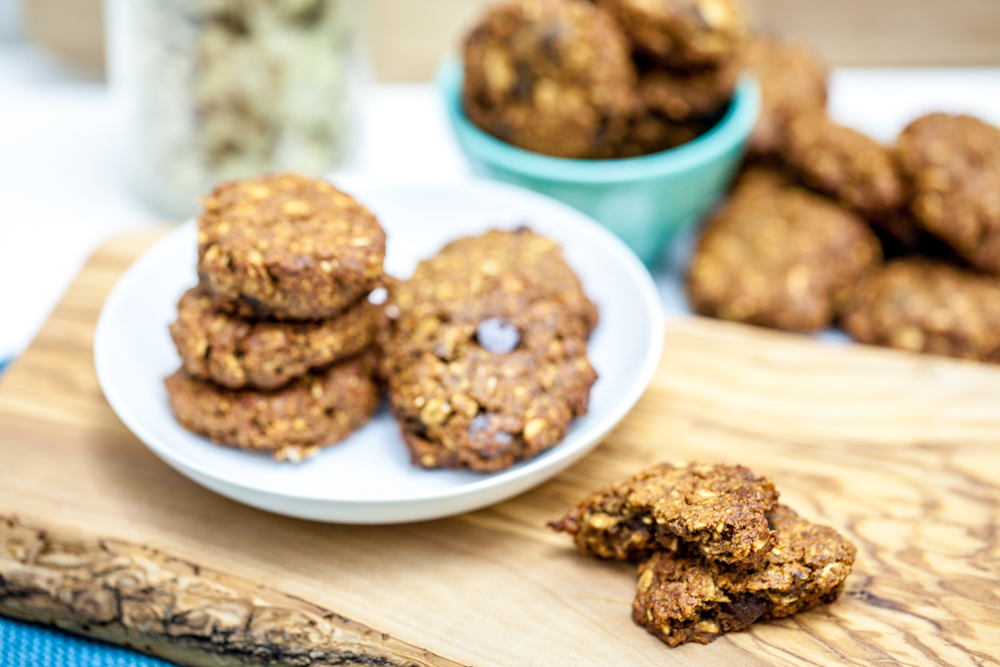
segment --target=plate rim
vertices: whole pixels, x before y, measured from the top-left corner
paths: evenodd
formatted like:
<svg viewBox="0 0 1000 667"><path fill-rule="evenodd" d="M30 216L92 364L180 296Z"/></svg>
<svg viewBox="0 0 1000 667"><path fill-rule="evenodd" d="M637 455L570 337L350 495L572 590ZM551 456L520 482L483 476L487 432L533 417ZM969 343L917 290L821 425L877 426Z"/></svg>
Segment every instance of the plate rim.
<svg viewBox="0 0 1000 667"><path fill-rule="evenodd" d="M551 197L518 186L473 176L454 181L385 178L363 173L331 175L325 178L353 196L352 189L435 188L445 191L459 189L474 196L509 196L561 210L560 226L565 222L600 243L604 251L610 253L631 280L648 312L650 344L643 357L636 380L604 418L588 427L587 437L552 458L560 444L519 466L445 489L410 493L404 496L381 496L355 500L341 497L320 498L310 493L280 493L253 485L223 472L212 470L174 451L123 405L109 367L108 332L113 314L120 311L135 276L172 249L186 235L196 238L196 220L190 219L176 227L136 258L117 280L101 308L95 329L94 358L99 384L111 408L128 429L160 459L185 476L223 496L274 513L334 523L385 524L439 518L472 511L519 494L558 474L595 448L632 409L650 383L662 357L666 318L655 282L643 263L617 236L585 214ZM275 509L273 503L253 502L261 493L294 504L322 505L317 511ZM466 499L454 512L436 506ZM383 511L357 511L361 508Z"/></svg>

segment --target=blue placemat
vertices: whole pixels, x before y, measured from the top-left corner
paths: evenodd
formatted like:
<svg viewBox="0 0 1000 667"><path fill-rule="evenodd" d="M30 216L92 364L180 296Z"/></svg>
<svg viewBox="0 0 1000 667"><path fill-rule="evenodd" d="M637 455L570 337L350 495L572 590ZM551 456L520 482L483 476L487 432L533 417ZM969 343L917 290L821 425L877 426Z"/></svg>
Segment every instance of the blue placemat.
<svg viewBox="0 0 1000 667"><path fill-rule="evenodd" d="M23 622L0 616L0 667L177 667L174 663L151 657L129 649L73 635L52 627Z"/></svg>

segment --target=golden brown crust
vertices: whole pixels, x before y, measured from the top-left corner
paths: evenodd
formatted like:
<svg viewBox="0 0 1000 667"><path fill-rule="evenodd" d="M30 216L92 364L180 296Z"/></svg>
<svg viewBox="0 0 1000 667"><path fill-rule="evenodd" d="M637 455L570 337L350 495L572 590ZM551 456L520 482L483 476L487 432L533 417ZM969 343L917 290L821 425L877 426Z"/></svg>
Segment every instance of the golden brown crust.
<svg viewBox="0 0 1000 667"><path fill-rule="evenodd" d="M659 551L693 554L719 560L737 567L754 567L772 547L777 536L769 527L765 513L774 510L779 494L768 479L756 477L744 467L721 464L712 465L692 463L685 465L662 463L604 487L582 501L562 518L549 524L553 529L571 534L581 552L604 558L639 560Z"/></svg>
<svg viewBox="0 0 1000 667"><path fill-rule="evenodd" d="M216 305L242 317L269 317L294 320L314 320L332 317L373 289L382 275L386 235L371 212L328 182L291 173L220 184L203 200L204 211L198 218L199 233L198 272L202 287L214 297Z"/></svg>
<svg viewBox="0 0 1000 667"><path fill-rule="evenodd" d="M628 42L612 19L592 4L575 0L516 0L491 9L465 39L463 50L464 69L462 108L472 123L499 139L533 152L568 158L608 158L623 137L634 108L635 68L631 60Z"/></svg>
<svg viewBox="0 0 1000 667"><path fill-rule="evenodd" d="M1000 278L979 274L937 261L913 258L894 261L863 278L852 291L842 313L841 327L858 342L887 346L917 352L926 352L1000 364Z"/></svg>
<svg viewBox="0 0 1000 667"><path fill-rule="evenodd" d="M707 224L694 252L688 274L687 291L692 308L701 315L796 331L819 331L832 324L836 310L856 280L881 260L881 248L877 238L863 219L836 204L793 183L779 172L755 167L745 172L718 215Z"/></svg>
<svg viewBox="0 0 1000 667"><path fill-rule="evenodd" d="M249 320L228 314L213 305L213 300L199 286L186 292L179 301L177 319L170 327L170 332L185 369L193 377L209 380L229 389L251 388L275 389L310 370L320 368L359 353L373 344L384 321L382 308L371 303L364 297L333 318L309 322L292 322L269 320Z"/></svg>
<svg viewBox="0 0 1000 667"><path fill-rule="evenodd" d="M376 361L374 353L370 351L319 372L306 373L281 389L270 392L250 389L230 390L191 376L182 369L165 379L169 401L176 419L185 428L208 437L214 442L251 451L268 452L276 459L297 462L318 452L319 448L341 441L369 420L379 405L380 393L373 376Z"/></svg>
<svg viewBox="0 0 1000 667"><path fill-rule="evenodd" d="M633 619L671 647L691 641L709 643L724 633L744 630L757 620L785 617L836 600L857 556L855 546L831 528L810 523L785 506L779 505L766 516L778 534L777 543L756 568L749 571L702 558L659 551L640 563L636 597L633 604Z"/></svg>
<svg viewBox="0 0 1000 667"><path fill-rule="evenodd" d="M898 135L895 151L900 167L914 188L911 207L915 216L926 229L949 244L955 251L976 268L1000 275L1000 129L971 116L932 113L915 120Z"/></svg>

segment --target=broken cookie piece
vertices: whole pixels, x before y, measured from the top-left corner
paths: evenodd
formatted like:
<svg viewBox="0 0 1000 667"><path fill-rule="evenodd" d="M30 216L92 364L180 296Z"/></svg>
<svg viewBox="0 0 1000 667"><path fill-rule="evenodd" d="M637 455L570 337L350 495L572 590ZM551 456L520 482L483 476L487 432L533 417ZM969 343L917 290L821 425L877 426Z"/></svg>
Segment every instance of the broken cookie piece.
<svg viewBox="0 0 1000 667"><path fill-rule="evenodd" d="M709 643L724 633L744 630L757 620L781 618L833 601L838 597L856 556L855 546L831 528L807 522L786 506L780 505L766 515L778 536L776 545L765 556L757 568L749 571L697 556L684 555L668 551L658 551L639 564L639 580L632 612L634 621L672 647L689 642Z"/></svg>
<svg viewBox="0 0 1000 667"><path fill-rule="evenodd" d="M765 513L775 510L778 494L770 480L755 476L743 466L694 464L678 465L663 463L642 471L634 476L611 484L599 490L576 506L560 520L549 523L554 530L570 533L581 552L605 558L638 560L660 551L718 560L735 568L749 568L757 565L774 544L778 535L769 526Z"/></svg>

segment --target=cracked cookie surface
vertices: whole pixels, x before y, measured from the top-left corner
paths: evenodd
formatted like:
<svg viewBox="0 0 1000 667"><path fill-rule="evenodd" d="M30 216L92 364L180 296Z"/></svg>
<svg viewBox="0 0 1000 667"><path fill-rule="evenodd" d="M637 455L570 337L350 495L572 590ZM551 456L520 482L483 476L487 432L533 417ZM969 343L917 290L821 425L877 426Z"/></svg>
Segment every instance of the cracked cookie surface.
<svg viewBox="0 0 1000 667"><path fill-rule="evenodd" d="M741 567L752 567L761 561L774 544L777 536L769 526L765 514L775 508L779 494L769 480L755 476L743 466L698 464L679 465L662 463L604 487L582 501L562 518L549 524L553 529L571 534L581 552L599 557L626 560L639 560L661 550L712 558Z"/></svg>
<svg viewBox="0 0 1000 667"><path fill-rule="evenodd" d="M632 607L633 619L671 647L690 642L709 643L724 633L745 630L755 621L785 617L835 600L839 595L856 557L856 547L833 529L806 521L789 508L779 505L766 515L778 535L776 543L754 570L747 570L704 558L665 551L656 552L638 565L637 594Z"/></svg>
<svg viewBox="0 0 1000 667"><path fill-rule="evenodd" d="M202 287L214 297L216 305L242 317L311 320L332 317L373 289L382 276L385 251L385 234L372 212L326 181L293 174L281 174L257 179L222 183L203 199L203 212L198 218L198 274Z"/></svg>

